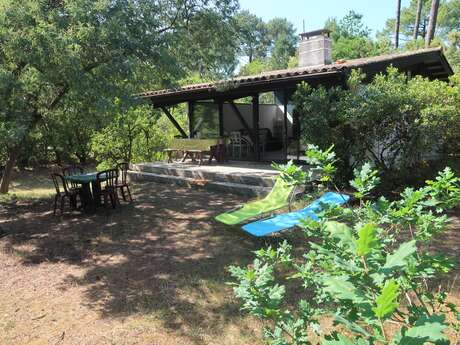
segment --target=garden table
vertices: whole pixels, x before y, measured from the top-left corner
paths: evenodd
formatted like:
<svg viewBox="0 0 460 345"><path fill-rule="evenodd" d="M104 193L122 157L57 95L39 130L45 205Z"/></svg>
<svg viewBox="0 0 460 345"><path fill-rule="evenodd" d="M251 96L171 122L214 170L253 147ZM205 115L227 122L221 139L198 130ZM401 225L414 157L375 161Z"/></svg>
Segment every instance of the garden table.
<svg viewBox="0 0 460 345"><path fill-rule="evenodd" d="M100 205L100 199L98 196L100 191L100 187L97 181L97 172L90 172L82 174L74 175L65 177L66 180L76 183L81 184L81 197L82 205L85 210L90 210ZM99 178L104 180L104 174Z"/></svg>

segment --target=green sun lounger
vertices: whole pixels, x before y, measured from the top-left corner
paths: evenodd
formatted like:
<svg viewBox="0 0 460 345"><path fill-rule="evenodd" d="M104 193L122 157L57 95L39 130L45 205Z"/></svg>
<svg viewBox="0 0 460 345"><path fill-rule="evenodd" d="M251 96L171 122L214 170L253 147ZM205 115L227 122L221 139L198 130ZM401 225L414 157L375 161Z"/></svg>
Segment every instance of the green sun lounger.
<svg viewBox="0 0 460 345"><path fill-rule="evenodd" d="M269 194L263 199L256 201L247 203L237 210L230 212L221 214L214 218L218 221L228 225L234 225L239 224L247 220L272 211L279 209L288 205L290 196L293 191L294 186L288 184L280 178L278 178Z"/></svg>

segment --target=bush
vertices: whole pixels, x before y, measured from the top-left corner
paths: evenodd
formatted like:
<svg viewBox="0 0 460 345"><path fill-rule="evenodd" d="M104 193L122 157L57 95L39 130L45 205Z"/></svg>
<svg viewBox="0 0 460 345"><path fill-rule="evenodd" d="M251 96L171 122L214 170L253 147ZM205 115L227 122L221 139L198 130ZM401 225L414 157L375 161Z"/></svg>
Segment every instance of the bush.
<svg viewBox="0 0 460 345"><path fill-rule="evenodd" d="M116 162L124 161L136 163L136 162L160 160L164 158L163 149L167 147L170 141L176 133L176 130L170 125L169 120L158 112L152 113L152 109L146 106L138 106L135 108L128 109L115 115L113 121L107 126L93 136L91 148L95 159L100 163L97 168L101 169L113 167Z"/></svg>
<svg viewBox="0 0 460 345"><path fill-rule="evenodd" d="M409 177L417 167L423 166L425 161L436 159L443 155L455 154L459 152L458 144L460 137L460 83L458 77L453 78L450 84L440 81L431 81L418 76L408 80L407 76L390 67L385 74L379 74L370 82L365 85L363 75L355 70L348 79L348 88L335 87L327 89L321 86L315 89L306 84L301 84L294 96L295 109L301 120L303 141L313 143L324 149L334 144L340 161L338 177L345 181L350 179L354 168L368 161L380 170L385 181Z"/></svg>
<svg viewBox="0 0 460 345"><path fill-rule="evenodd" d="M230 272L235 279L234 292L243 302L243 309L264 321L264 337L268 344L285 345L325 344L329 345L376 344L449 344L447 332L460 331L458 321L460 316L455 305L446 302L450 284L440 282L454 266L454 262L442 253L434 253L428 250L431 240L445 231L448 221L445 211L460 204L460 181L448 167L437 175L435 180L427 182L425 186L419 189L406 188L398 200L390 202L383 197L373 200L369 199L370 192L379 184L378 172L367 164L355 172L355 177L351 184L355 189L356 207L351 208L323 206L319 221L304 220L303 230L308 242L308 249L298 254L286 240L277 248L270 247L258 250L253 264L247 267L230 266ZM331 318L335 321L331 327L323 328L320 322ZM309 157L315 153L310 149ZM324 156L321 150L317 156Z"/></svg>

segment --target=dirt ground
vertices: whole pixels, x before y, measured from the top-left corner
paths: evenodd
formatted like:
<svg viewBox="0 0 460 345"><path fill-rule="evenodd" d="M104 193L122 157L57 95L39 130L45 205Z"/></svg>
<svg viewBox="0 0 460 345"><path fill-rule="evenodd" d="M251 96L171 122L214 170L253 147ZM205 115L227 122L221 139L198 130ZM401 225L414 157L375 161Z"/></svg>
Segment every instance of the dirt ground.
<svg viewBox="0 0 460 345"><path fill-rule="evenodd" d="M150 183L134 186L135 203L125 204L115 210L101 211L92 215L69 213L61 217L52 215L50 201L40 200L0 204L0 235L7 233L0 242L0 344L146 344L153 345L176 344L260 344L261 326L259 322L239 311L239 304L226 282L230 280L227 269L228 265L248 263L253 258L252 251L264 244L245 235L236 228L228 228L214 221L213 216L246 200L235 195ZM460 221L455 215L452 229L435 243L435 247L460 258ZM460 305L460 289L457 282L450 299Z"/></svg>

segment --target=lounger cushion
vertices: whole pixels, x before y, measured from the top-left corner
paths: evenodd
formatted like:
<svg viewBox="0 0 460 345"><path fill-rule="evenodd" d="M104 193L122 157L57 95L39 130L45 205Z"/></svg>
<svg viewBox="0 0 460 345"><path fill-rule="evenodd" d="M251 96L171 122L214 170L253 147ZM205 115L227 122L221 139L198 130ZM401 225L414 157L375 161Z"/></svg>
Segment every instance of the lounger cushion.
<svg viewBox="0 0 460 345"><path fill-rule="evenodd" d="M274 216L274 217L250 223L243 226L243 230L254 236L261 237L299 225L303 219L310 218L314 220L318 220L317 212L321 209L321 204L327 204L338 205L346 203L350 198L348 195L331 192L327 192L319 198L314 201L305 208L297 211L282 214Z"/></svg>

